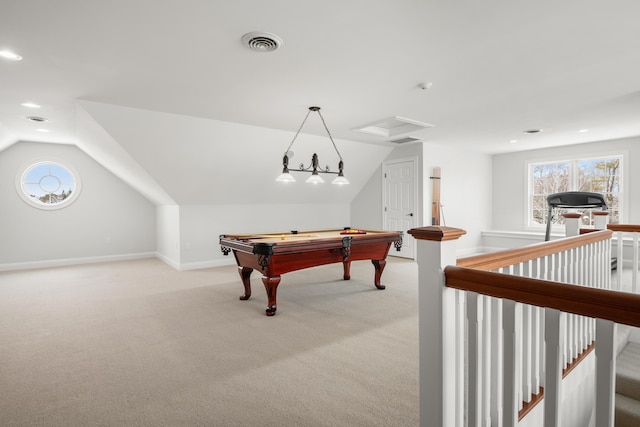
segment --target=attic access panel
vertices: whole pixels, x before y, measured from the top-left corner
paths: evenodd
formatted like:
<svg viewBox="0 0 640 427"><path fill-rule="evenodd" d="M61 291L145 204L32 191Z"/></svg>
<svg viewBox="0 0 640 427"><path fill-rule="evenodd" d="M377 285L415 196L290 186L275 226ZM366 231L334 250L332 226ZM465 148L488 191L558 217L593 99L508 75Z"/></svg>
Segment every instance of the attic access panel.
<svg viewBox="0 0 640 427"><path fill-rule="evenodd" d="M383 137L391 137L433 127L433 125L426 123L397 116L382 119L375 122L369 123L353 129L355 131Z"/></svg>

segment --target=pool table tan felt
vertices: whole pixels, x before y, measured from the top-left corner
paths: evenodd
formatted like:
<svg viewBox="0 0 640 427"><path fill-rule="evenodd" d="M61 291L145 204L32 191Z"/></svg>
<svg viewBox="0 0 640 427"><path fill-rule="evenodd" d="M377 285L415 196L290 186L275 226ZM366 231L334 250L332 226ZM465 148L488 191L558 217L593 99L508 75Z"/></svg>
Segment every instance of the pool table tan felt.
<svg viewBox="0 0 640 427"><path fill-rule="evenodd" d="M268 296L267 316L274 316L276 311L276 292L282 274L293 271L333 263L342 262L344 267L344 280L350 280L350 262L358 260L370 260L375 268L374 284L379 289L385 288L380 282L382 273L391 244L399 251L402 245L402 231L365 230L347 228L343 229L304 231L294 231L278 233L233 235L220 235L221 250L226 255L233 251L245 291L240 300L247 300L251 295L250 276L254 269L263 273L262 279Z"/></svg>

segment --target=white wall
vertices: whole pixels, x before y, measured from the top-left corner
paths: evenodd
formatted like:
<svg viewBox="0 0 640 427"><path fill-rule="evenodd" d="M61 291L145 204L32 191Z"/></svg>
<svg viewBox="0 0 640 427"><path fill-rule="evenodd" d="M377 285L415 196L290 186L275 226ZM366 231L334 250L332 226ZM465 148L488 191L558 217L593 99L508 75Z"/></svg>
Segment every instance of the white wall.
<svg viewBox="0 0 640 427"><path fill-rule="evenodd" d="M459 239L457 249L459 257L483 250L482 232L490 227L491 223L492 177L492 159L490 155L473 152L456 150L448 147L426 142L423 155L425 195L424 205L426 224L430 224L432 196L432 184L429 178L432 174L433 167L439 166L441 170L441 195L442 211L444 219L441 225L465 229L467 233Z"/></svg>
<svg viewBox="0 0 640 427"><path fill-rule="evenodd" d="M444 217L447 226L465 229L468 233L458 241L458 251L461 256L482 250L482 239L481 232L490 228L491 222L491 201L492 157L486 154L457 150L431 143L403 145L393 150L385 160L413 157L418 157L419 161L418 182L418 196L422 211L422 215L417 226L431 225L432 186L430 178L434 166L441 166L441 201L444 205L443 209ZM378 169L352 203L352 222L359 227L363 225L382 228L382 216L381 212L382 190L381 168Z"/></svg>
<svg viewBox="0 0 640 427"><path fill-rule="evenodd" d="M630 138L625 139L590 143L497 155L493 159L493 230L525 231L526 190L526 165L527 161L540 161L605 155L615 153L627 153L623 166L624 179L625 205L623 214L625 223L640 224L640 198L632 190L640 187L640 169L631 167L631 165L640 165L640 138ZM544 235L544 226L537 231Z"/></svg>
<svg viewBox="0 0 640 427"><path fill-rule="evenodd" d="M351 223L356 227L366 229L383 229L383 221L382 208L383 200L382 177L382 162L369 178L367 182L351 203ZM410 158L417 157L420 166L422 155L422 144L408 144L399 146L389 153L385 161L404 158ZM422 190L421 169L418 165L418 205L422 205Z"/></svg>
<svg viewBox="0 0 640 427"><path fill-rule="evenodd" d="M219 243L219 235L226 234L272 233L294 230L302 231L309 230L342 228L350 225L350 209L348 204L248 204L244 205L189 205L180 207L181 269L192 269L231 264L236 263L232 255L223 256Z"/></svg>
<svg viewBox="0 0 640 427"><path fill-rule="evenodd" d="M68 145L19 142L0 152L0 245L0 269L28 268L93 261L154 256L156 247L155 206L76 147ZM23 201L17 191L15 183L16 175L31 163L44 158L56 158L69 164L79 174L82 184L81 193L75 202L65 208L49 211L35 208Z"/></svg>
<svg viewBox="0 0 640 427"><path fill-rule="evenodd" d="M13 144L16 140L14 136L0 123L0 151L9 146Z"/></svg>
<svg viewBox="0 0 640 427"><path fill-rule="evenodd" d="M156 222L157 256L166 263L177 269L180 269L180 207L176 205L169 205L165 206L158 206L156 209Z"/></svg>

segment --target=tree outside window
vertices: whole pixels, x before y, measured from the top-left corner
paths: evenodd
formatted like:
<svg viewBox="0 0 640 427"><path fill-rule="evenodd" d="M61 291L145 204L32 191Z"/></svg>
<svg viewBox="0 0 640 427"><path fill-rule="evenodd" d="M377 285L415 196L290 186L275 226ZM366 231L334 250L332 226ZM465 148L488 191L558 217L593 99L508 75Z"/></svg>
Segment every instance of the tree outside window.
<svg viewBox="0 0 640 427"><path fill-rule="evenodd" d="M20 195L28 204L41 209L58 209L68 205L77 198L80 188L80 181L70 167L66 166L56 161L42 161L32 164L26 168L18 175L16 184Z"/></svg>
<svg viewBox="0 0 640 427"><path fill-rule="evenodd" d="M619 223L621 219L622 163L622 156L612 156L604 158L578 159L562 161L529 164L529 203L528 226L535 226L545 225L547 221L548 209L547 196L558 192L575 191L593 192L602 194L607 202L610 223ZM591 209L582 210L582 225L588 226L594 223ZM566 209L557 209L554 222L560 224L564 223L563 213L567 211Z"/></svg>

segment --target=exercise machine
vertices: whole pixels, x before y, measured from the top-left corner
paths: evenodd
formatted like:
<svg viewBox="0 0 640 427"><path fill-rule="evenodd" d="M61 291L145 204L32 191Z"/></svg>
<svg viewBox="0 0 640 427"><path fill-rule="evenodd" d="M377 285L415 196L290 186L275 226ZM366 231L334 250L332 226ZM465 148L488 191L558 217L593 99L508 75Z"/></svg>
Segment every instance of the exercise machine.
<svg viewBox="0 0 640 427"><path fill-rule="evenodd" d="M560 208L571 209L581 208L585 209L590 208L600 208L604 211L608 210L607 204L602 194L590 192L568 191L570 192L564 192L552 194L547 196L548 210L546 229L545 240L546 241L550 240L551 222L552 224L554 209Z"/></svg>

